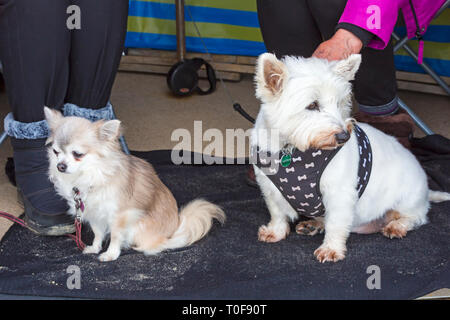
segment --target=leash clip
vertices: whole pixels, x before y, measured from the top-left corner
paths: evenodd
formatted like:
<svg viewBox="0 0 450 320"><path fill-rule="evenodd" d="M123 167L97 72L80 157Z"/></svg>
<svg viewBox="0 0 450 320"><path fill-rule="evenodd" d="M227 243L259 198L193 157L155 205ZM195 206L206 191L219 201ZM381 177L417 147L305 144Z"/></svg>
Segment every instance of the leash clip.
<svg viewBox="0 0 450 320"><path fill-rule="evenodd" d="M74 195L73 197L75 202L76 214L76 218L80 223L81 219L81 213L83 213L85 209L84 203L81 198L80 192L78 188L74 187L73 190Z"/></svg>
<svg viewBox="0 0 450 320"><path fill-rule="evenodd" d="M80 250L84 250L85 246L81 238L82 219L81 214L84 212L85 208L84 203L81 198L81 194L78 188L74 187L73 188L73 198L75 202L76 213L75 220L76 235L73 237L76 242L78 247Z"/></svg>

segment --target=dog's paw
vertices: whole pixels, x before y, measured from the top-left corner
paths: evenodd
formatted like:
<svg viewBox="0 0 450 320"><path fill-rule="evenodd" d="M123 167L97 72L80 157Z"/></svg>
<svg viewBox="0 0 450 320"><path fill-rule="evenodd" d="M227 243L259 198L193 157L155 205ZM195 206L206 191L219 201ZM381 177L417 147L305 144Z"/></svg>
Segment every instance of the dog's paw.
<svg viewBox="0 0 450 320"><path fill-rule="evenodd" d="M258 240L260 241L274 243L272 242L277 242L284 239L288 234L289 232L289 228L280 228L275 228L267 226L261 226L258 231Z"/></svg>
<svg viewBox="0 0 450 320"><path fill-rule="evenodd" d="M345 258L345 250L340 250L331 248L325 245L323 245L319 247L319 248L315 250L314 254L319 262L323 263L328 261L329 262L336 262Z"/></svg>
<svg viewBox="0 0 450 320"><path fill-rule="evenodd" d="M323 233L324 231L324 223L321 221L316 220L312 219L313 220L303 221L297 224L295 229L297 234L313 236L319 233Z"/></svg>
<svg viewBox="0 0 450 320"><path fill-rule="evenodd" d="M120 253L114 253L106 251L106 252L103 253L98 257L99 261L103 262L107 262L116 260L119 257Z"/></svg>
<svg viewBox="0 0 450 320"><path fill-rule="evenodd" d="M89 245L91 246L86 246L85 249L81 252L84 254L97 254L99 253L101 249L100 247L95 247L97 246Z"/></svg>
<svg viewBox="0 0 450 320"><path fill-rule="evenodd" d="M391 239L394 238L402 238L406 236L407 232L408 231L406 226L397 220L394 220L390 222L384 227L383 227L381 231L383 235Z"/></svg>

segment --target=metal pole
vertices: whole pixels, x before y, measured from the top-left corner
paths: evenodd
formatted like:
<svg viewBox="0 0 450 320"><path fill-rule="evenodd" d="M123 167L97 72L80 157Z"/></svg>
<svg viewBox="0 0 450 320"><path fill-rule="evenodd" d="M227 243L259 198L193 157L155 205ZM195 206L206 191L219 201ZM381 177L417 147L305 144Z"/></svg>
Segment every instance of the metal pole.
<svg viewBox="0 0 450 320"><path fill-rule="evenodd" d="M407 37L402 39L393 31L393 37L397 42L394 47L394 52L398 51L402 46L406 52L417 61L418 57L416 53L405 43L408 41ZM446 82L441 79L429 66L427 63L423 62L421 66L443 89L450 96L450 89ZM442 12L450 6L450 0L447 0L441 7L437 12L433 18L434 19L438 17Z"/></svg>
<svg viewBox="0 0 450 320"><path fill-rule="evenodd" d="M395 54L396 50L397 51L409 40L407 36L406 36L402 39L397 41L395 45L393 50Z"/></svg>
<svg viewBox="0 0 450 320"><path fill-rule="evenodd" d="M186 55L185 36L185 30L184 7L184 0L177 0L175 1L176 13L176 28L177 50L177 57L179 61L183 61L184 60Z"/></svg>
<svg viewBox="0 0 450 320"><path fill-rule="evenodd" d="M438 17L445 9L447 9L448 6L450 6L450 0L447 0L441 7L437 12L433 18L434 19Z"/></svg>
<svg viewBox="0 0 450 320"><path fill-rule="evenodd" d="M7 135L5 131L0 135L0 145L5 141L8 136Z"/></svg>
<svg viewBox="0 0 450 320"><path fill-rule="evenodd" d="M450 89L448 85L440 78L426 62L422 62L421 67L439 84L448 95L450 95ZM403 48L411 57L417 61L418 60L418 56L417 55L407 44L403 44ZM395 40L399 41L400 37L394 32L392 34Z"/></svg>
<svg viewBox="0 0 450 320"><path fill-rule="evenodd" d="M410 115L413 120L414 120L418 127L428 135L431 135L435 133L417 116L400 98L398 98L398 105Z"/></svg>

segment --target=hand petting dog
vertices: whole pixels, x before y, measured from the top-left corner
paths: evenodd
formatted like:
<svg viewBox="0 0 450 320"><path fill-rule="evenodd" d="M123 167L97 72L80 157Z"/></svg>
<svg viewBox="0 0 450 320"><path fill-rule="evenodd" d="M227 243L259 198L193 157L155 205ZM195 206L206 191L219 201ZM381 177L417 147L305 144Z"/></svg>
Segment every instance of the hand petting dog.
<svg viewBox="0 0 450 320"><path fill-rule="evenodd" d="M351 55L360 53L363 46L363 44L361 40L351 32L344 29L340 29L336 31L333 37L328 40L321 43L315 51L312 56L317 58L326 59L330 61L347 59Z"/></svg>

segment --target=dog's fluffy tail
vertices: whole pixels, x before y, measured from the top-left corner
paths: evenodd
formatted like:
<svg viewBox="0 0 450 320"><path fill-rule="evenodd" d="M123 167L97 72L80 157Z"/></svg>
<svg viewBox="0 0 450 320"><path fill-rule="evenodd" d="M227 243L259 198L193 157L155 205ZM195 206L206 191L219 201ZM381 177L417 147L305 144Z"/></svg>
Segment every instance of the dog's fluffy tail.
<svg viewBox="0 0 450 320"><path fill-rule="evenodd" d="M213 219L217 219L222 225L225 221L225 214L222 209L218 206L202 199L196 199L187 204L185 207L181 208L180 215L180 223L178 228L168 241L163 245L167 249L173 249L188 246L204 237L212 227Z"/></svg>
<svg viewBox="0 0 450 320"><path fill-rule="evenodd" d="M434 202L450 201L450 193L443 192L439 191L434 191L430 190L429 193L429 201Z"/></svg>

